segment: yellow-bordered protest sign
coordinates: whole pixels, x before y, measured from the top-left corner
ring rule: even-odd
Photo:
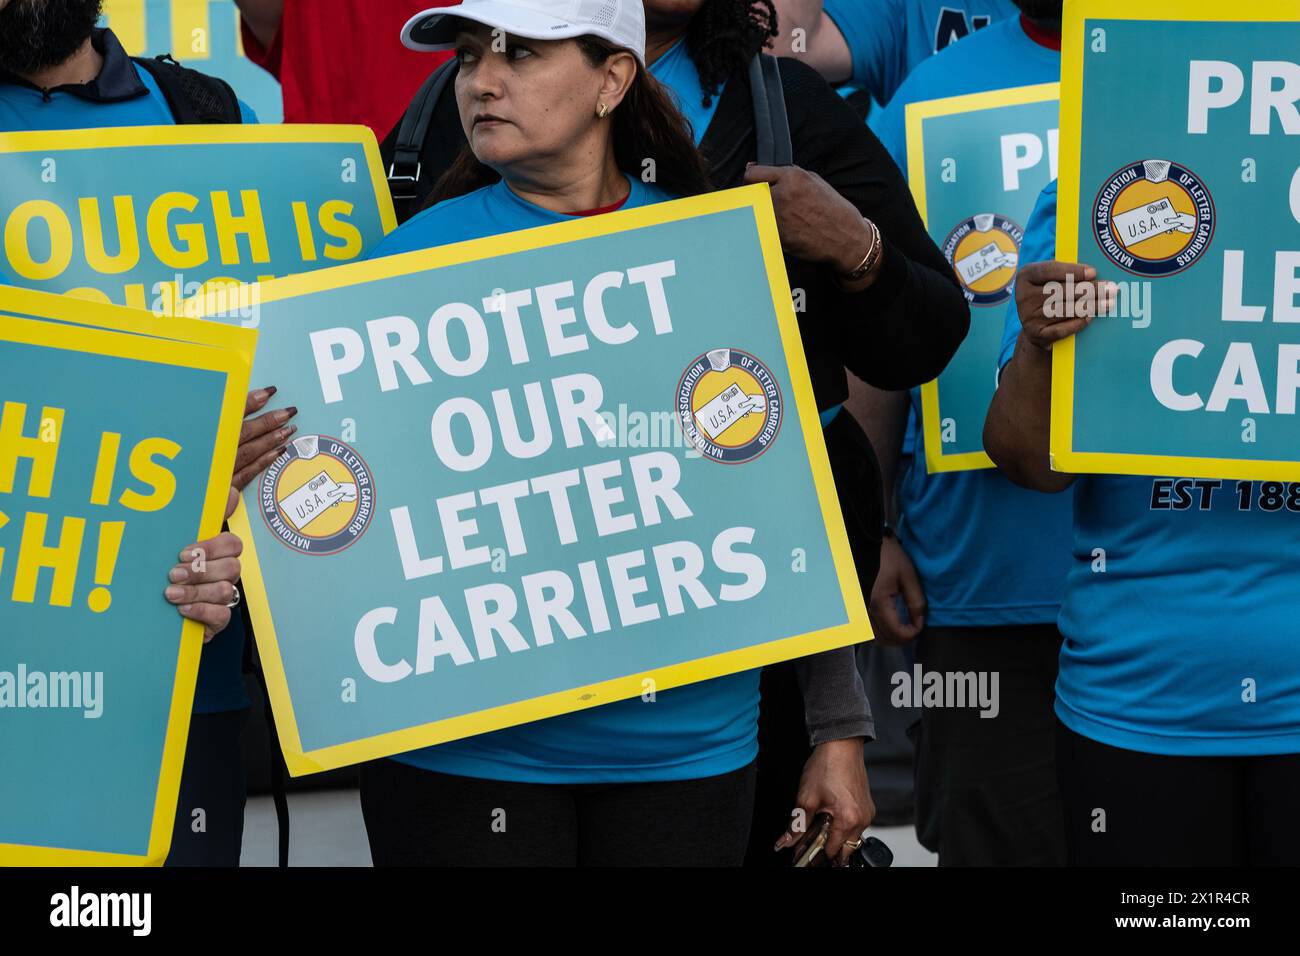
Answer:
[[[180,300],[250,282],[355,261],[397,224],[375,135],[363,126],[230,124],[110,128],[0,133],[0,231],[4,238],[0,275],[8,283],[47,292],[66,293],[162,314],[175,314]],[[252,325],[255,317],[231,308],[221,319]]]
[[[1145,11],[1118,0],[1066,0],[1063,23],[1060,158],[1056,244],[1058,260],[1091,264],[1120,290],[1116,314],[1106,315],[1052,348],[1051,467],[1066,472],[1286,481],[1300,480],[1293,386],[1286,383],[1299,345],[1288,340],[1288,303],[1273,293],[1288,281],[1273,263],[1294,240],[1300,213],[1295,133],[1273,108],[1259,109],[1274,67],[1295,69],[1300,30],[1296,4],[1248,0],[1227,5],[1195,0]]]
[[[905,112],[909,185],[926,229],[953,266],[972,310],[972,329],[941,376],[921,386],[921,423],[927,472],[934,473],[994,468],[982,445],[983,423],[996,386],[995,375],[1007,302],[1013,294],[1022,231],[1039,192],[1051,179],[1052,136],[1057,128],[1059,84],[1050,83],[981,92],[907,104]],[[1035,152],[1026,145],[1009,160],[1001,142],[1010,134],[1020,143],[1035,143]]]
[[[202,643],[202,625],[182,618],[161,598],[167,570],[188,542],[209,539],[221,531],[257,332],[188,319],[167,319],[167,339],[148,334],[159,318],[131,310],[0,287],[0,348],[7,356],[0,391],[8,431],[0,487],[0,604],[6,621],[0,677],[5,773],[0,781],[0,865],[157,865],[168,854]],[[44,529],[58,520],[63,528],[54,546]],[[53,580],[34,577],[40,567],[54,567]],[[42,465],[37,441],[54,445]]]
[[[305,455],[325,464],[309,488],[348,483],[351,505],[323,539],[285,523],[281,476],[300,464],[298,451],[287,453],[247,490],[231,525],[245,541],[243,580],[288,768],[298,776],[642,695],[649,680],[658,691],[870,639],[870,630],[831,474],[766,186],[753,186],[435,248],[273,281],[256,289],[263,315],[257,369],[274,368],[281,398],[296,405]],[[632,269],[613,282],[615,265],[656,261],[673,262],[670,290],[657,305],[605,302],[606,321],[628,330],[640,323],[638,347],[623,351],[600,340],[589,359],[610,372],[605,399],[640,407],[671,408],[710,374],[733,376],[710,406],[730,396],[756,416],[743,441],[713,445],[697,433],[680,467],[658,456],[664,472],[680,469],[686,499],[707,529],[726,520],[753,522],[765,546],[767,592],[750,596],[746,618],[684,619],[681,607],[616,636],[625,646],[650,627],[657,642],[696,637],[691,653],[672,646],[656,664],[644,645],[612,663],[577,659],[583,640],[534,641],[532,655],[568,654],[548,669],[525,654],[479,656],[474,665],[422,673],[443,683],[432,691],[399,666],[376,681],[358,675],[357,644],[374,636],[364,620],[412,621],[410,600],[430,591],[420,569],[397,567],[391,520],[423,505],[404,496],[465,481],[439,465],[430,446],[429,411],[447,395],[480,396],[553,369],[518,371],[498,356],[479,377],[372,390],[351,379],[338,403],[326,400],[314,358],[331,354],[324,342],[381,316],[426,315],[442,301],[479,302],[489,309],[516,284],[599,278],[608,300],[649,274]],[[552,544],[517,556],[498,581],[545,563],[570,560]],[[461,580],[438,578],[437,602],[452,603],[479,582],[476,569]],[[328,437],[342,415],[358,429],[353,441]],[[341,680],[359,685],[356,701],[339,704]],[[649,332],[649,309],[673,320]],[[503,482],[518,463],[504,462],[490,477]],[[628,548],[654,540],[638,526]],[[804,570],[786,570],[799,550],[807,557]],[[551,458],[581,465],[571,447]],[[602,653],[597,636],[587,636],[587,653]],[[575,359],[566,354],[556,365],[573,371]],[[371,612],[363,608],[391,602],[399,607]]]

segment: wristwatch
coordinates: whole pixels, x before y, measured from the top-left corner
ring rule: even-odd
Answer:
[[[851,282],[860,280],[872,272],[878,263],[883,253],[883,243],[879,229],[873,221],[863,216],[863,220],[871,230],[872,240],[868,250],[860,264],[855,269],[843,274],[843,280]]]

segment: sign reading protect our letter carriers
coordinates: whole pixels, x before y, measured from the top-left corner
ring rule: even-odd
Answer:
[[[1103,0],[1067,4],[1063,45],[1061,161],[1058,220],[1058,259],[1087,263],[1118,286],[1117,309],[1054,348],[1051,449],[1054,467],[1062,471],[1281,481],[1300,481],[1300,142],[1300,3],[1257,0],[1234,3],[1186,2],[1134,13],[1132,4]],[[1073,300],[1073,289],[1064,289],[1061,303]]]
[[[289,768],[298,775],[404,751],[866,640],[870,633],[825,452],[766,187],[750,187],[283,279],[260,287],[262,321],[255,376],[272,369],[283,400],[297,406],[300,431],[287,450],[247,491],[232,526],[245,538],[244,581]]]

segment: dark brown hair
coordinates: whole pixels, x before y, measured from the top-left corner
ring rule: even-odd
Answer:
[[[669,91],[644,69],[638,61],[636,76],[623,100],[610,116],[616,166],[625,173],[640,178],[645,160],[654,160],[654,183],[672,196],[690,196],[713,190],[708,167],[697,149],[689,124],[678,110]],[[477,160],[467,142],[458,157],[436,182],[425,203],[425,207],[468,193],[499,181],[499,174]],[[594,68],[622,49],[597,36],[582,36],[575,39],[581,50]]]

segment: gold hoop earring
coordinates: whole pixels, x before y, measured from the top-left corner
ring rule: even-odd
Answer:
[[[603,102],[598,105],[597,112],[597,116],[601,119],[605,118],[609,111],[608,106]]]

